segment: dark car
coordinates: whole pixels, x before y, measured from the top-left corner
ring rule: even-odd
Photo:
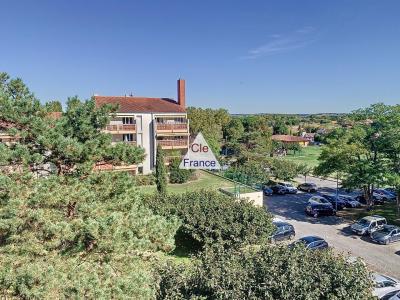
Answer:
[[[290,224],[285,222],[282,222],[278,221],[280,222],[274,222],[272,223],[276,226],[276,230],[274,233],[271,237],[271,241],[273,242],[280,241],[284,240],[291,239],[295,236],[295,231],[294,227]]]
[[[383,200],[386,201],[396,201],[396,194],[392,193],[392,192],[385,189],[375,189],[374,192],[382,196]]]
[[[302,183],[304,184],[300,184],[298,187],[299,190],[307,192],[315,192],[317,191],[317,187],[316,184],[312,183]]]
[[[336,210],[330,205],[326,205],[317,203],[308,203],[305,209],[306,214],[310,215],[314,217],[325,216],[332,216],[336,214]]]
[[[342,197],[334,195],[329,194],[325,194],[321,196],[323,197],[329,201],[333,206],[336,210],[336,203],[337,205],[337,210],[343,210],[346,206],[346,202]]]
[[[372,233],[371,234],[371,240],[377,243],[386,245],[393,242],[397,242],[400,241],[400,228],[392,225],[385,225],[380,229]]]
[[[305,249],[314,250],[320,250],[329,248],[329,246],[327,242],[322,238],[317,236],[305,236],[307,237],[303,237],[291,244],[291,247],[293,247],[298,244],[302,243],[307,248]]]
[[[288,191],[287,191],[286,187],[279,185],[275,185],[270,188],[272,189],[274,194],[277,194],[282,195],[287,194]]]
[[[263,189],[262,189],[265,196],[271,196],[273,194],[273,190],[269,187],[263,187]]]
[[[375,192],[373,194],[373,204],[376,205],[380,205],[384,204],[384,197],[383,197],[379,194]],[[356,196],[355,199],[361,203],[366,204],[366,201],[365,196],[362,192],[362,194]]]

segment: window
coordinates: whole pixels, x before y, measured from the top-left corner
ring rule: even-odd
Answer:
[[[386,224],[386,221],[384,220],[378,220],[377,223],[378,225],[382,225]]]
[[[130,142],[134,141],[134,137],[133,134],[123,134],[123,141],[126,142]]]
[[[126,124],[134,124],[134,118],[132,117],[123,117],[122,119],[122,123],[125,125]]]

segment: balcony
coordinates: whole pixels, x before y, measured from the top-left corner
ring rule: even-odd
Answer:
[[[156,132],[159,133],[188,133],[189,129],[188,123],[158,123],[157,121],[156,126]]]
[[[105,132],[113,134],[133,133],[136,132],[136,124],[119,124],[115,125],[107,125],[105,129]]]
[[[157,140],[157,142],[162,148],[163,149],[184,149],[188,147],[188,140],[186,139],[176,139],[174,140]]]

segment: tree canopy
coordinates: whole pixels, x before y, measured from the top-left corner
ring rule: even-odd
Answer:
[[[96,107],[94,100],[81,101],[76,98],[70,98],[67,103],[67,110],[58,118],[54,118],[50,113],[49,107],[40,103],[29,90],[20,79],[11,79],[6,73],[0,73],[0,130],[8,133],[16,138],[18,142],[9,144],[0,144],[0,164],[4,166],[17,166],[30,171],[51,173],[54,168],[58,174],[65,174],[81,176],[89,174],[96,164],[105,163],[117,165],[126,164],[136,164],[144,160],[144,149],[121,143],[113,146],[111,136],[102,131],[109,122],[111,114],[117,110],[115,106],[107,105],[100,107]]]

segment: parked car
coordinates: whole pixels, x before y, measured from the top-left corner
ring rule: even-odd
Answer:
[[[388,299],[386,300],[399,300],[400,298],[400,290],[396,290],[398,291],[389,292],[391,293],[386,294],[382,297],[380,299],[384,300]]]
[[[298,185],[298,189],[302,191],[309,192],[316,192],[318,188],[317,188],[316,184],[312,183],[305,183]]]
[[[371,240],[377,243],[386,245],[390,243],[400,241],[400,228],[396,226],[392,225],[384,225],[382,228],[377,230],[371,234]]]
[[[273,194],[273,190],[269,187],[265,186],[266,187],[262,187],[264,188],[262,189],[265,196],[271,196]]]
[[[384,189],[386,190],[397,196],[397,190],[395,188],[392,187]]]
[[[353,224],[351,226],[351,230],[355,233],[359,235],[367,235],[372,233],[382,228],[383,228],[383,226],[387,224],[387,222],[385,218],[377,215],[371,215],[373,216],[368,216],[364,217]]]
[[[345,196],[341,195],[339,196],[345,203],[345,207],[350,208],[354,208],[361,207],[361,203],[350,196]]]
[[[276,226],[277,229],[271,237],[270,240],[273,242],[285,240],[289,239],[289,240],[293,238],[295,235],[295,231],[294,227],[290,224],[286,222],[278,221],[272,223]]]
[[[313,202],[309,203],[308,203],[305,209],[306,214],[310,215],[314,217],[325,216],[323,215],[331,216],[336,214],[336,212],[334,208],[333,208],[331,204],[327,205],[325,204],[321,204]]]
[[[279,185],[280,185],[285,187],[287,191],[287,193],[292,194],[296,194],[298,192],[297,188],[292,185],[293,184],[282,182],[276,184]]]
[[[372,275],[372,279],[374,283],[374,288],[373,295],[379,298],[380,298],[393,291],[399,290],[400,288],[400,282],[397,280],[388,276],[380,274],[375,273]]]
[[[279,185],[275,185],[270,188],[272,189],[274,194],[276,194],[283,195],[287,193],[287,191],[286,187]]]
[[[373,192],[373,204],[375,205],[379,205],[384,204],[384,200],[383,196],[375,192]],[[366,204],[366,201],[365,196],[363,193],[359,195],[354,198],[361,203]]]
[[[396,194],[393,193],[385,189],[375,189],[374,192],[382,196],[383,200],[386,201],[396,201]]]
[[[292,248],[296,245],[302,243],[307,248],[305,249],[314,250],[320,250],[329,248],[329,246],[327,242],[322,238],[317,236],[307,236],[303,237],[291,244],[290,247]]]
[[[332,204],[335,209],[339,210],[343,210],[346,206],[346,201],[342,198],[339,196],[338,196],[331,194],[323,194],[322,196]]]
[[[308,203],[315,203],[322,204],[330,206],[332,206],[331,202],[325,198],[321,196],[313,196],[309,198]]]

